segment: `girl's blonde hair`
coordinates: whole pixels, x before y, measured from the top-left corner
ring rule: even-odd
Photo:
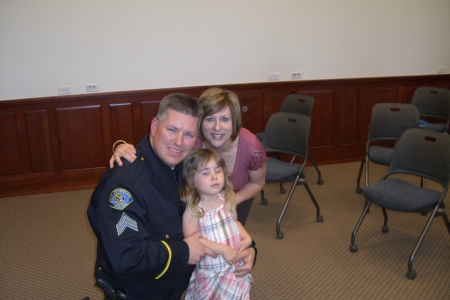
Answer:
[[[183,184],[180,191],[181,200],[187,205],[187,208],[192,215],[199,218],[203,217],[204,211],[199,205],[200,199],[200,195],[194,186],[194,176],[198,170],[200,168],[206,165],[210,160],[214,160],[222,170],[224,177],[224,186],[222,191],[225,199],[224,204],[227,211],[231,213],[235,211],[237,204],[235,199],[235,195],[232,184],[227,175],[227,170],[223,159],[216,151],[206,148],[204,149],[194,150],[185,158],[183,165],[184,166],[183,173]]]

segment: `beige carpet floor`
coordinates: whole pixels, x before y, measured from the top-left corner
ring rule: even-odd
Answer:
[[[252,299],[450,299],[450,236],[441,217],[435,220],[415,260],[414,267],[418,274],[416,280],[407,280],[406,275],[408,258],[428,217],[409,213],[389,212],[390,230],[386,235],[381,232],[383,217],[379,207],[373,205],[356,238],[359,250],[356,254],[349,252],[351,234],[362,211],[364,201],[363,196],[355,193],[355,183],[359,162],[352,163],[320,166],[325,184],[316,185],[317,176],[313,168],[306,168],[306,178],[320,205],[324,223],[315,222],[315,209],[303,186],[298,186],[281,224],[285,236],[281,241],[276,238],[275,226],[286,197],[278,193],[278,184],[268,184],[265,189],[268,202],[266,206],[261,205],[259,196],[255,199],[246,228],[257,243],[258,259],[253,274],[255,282],[252,287],[251,294]],[[7,198],[1,198],[0,223],[0,299],[81,299],[88,296],[91,300],[102,299],[102,293],[94,286],[93,269],[95,254],[95,240],[87,221],[86,210],[92,190],[82,190],[70,192]],[[376,181],[386,169],[382,167],[373,167],[372,181]],[[447,208],[450,203],[447,195]]]

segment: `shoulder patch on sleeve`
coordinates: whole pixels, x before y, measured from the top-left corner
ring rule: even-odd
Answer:
[[[111,192],[109,200],[109,205],[110,207],[118,210],[122,210],[127,207],[127,206],[133,202],[133,198],[130,192],[124,189],[120,188],[119,189],[115,189]]]

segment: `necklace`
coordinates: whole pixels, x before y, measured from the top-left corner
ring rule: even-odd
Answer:
[[[229,146],[222,151],[221,152],[223,153],[230,149],[233,145],[233,144],[232,142]]]
[[[234,143],[232,141],[229,146],[223,150],[219,151],[222,153],[226,152],[227,151],[231,148],[232,148],[232,147]],[[216,149],[207,139],[207,142],[208,148],[213,149],[217,151],[220,152],[217,150]]]

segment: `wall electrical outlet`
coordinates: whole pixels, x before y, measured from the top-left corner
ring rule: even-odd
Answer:
[[[438,74],[442,74],[446,73],[446,66],[438,66],[437,68],[437,72]]]
[[[58,95],[64,95],[71,94],[71,91],[70,86],[59,86],[58,89]]]
[[[86,92],[98,92],[99,90],[98,84],[87,84],[86,87]]]
[[[294,72],[292,72],[292,80],[297,80],[302,79],[302,72],[298,71]]]
[[[280,73],[269,73],[268,78],[269,81],[276,81],[280,80]]]

